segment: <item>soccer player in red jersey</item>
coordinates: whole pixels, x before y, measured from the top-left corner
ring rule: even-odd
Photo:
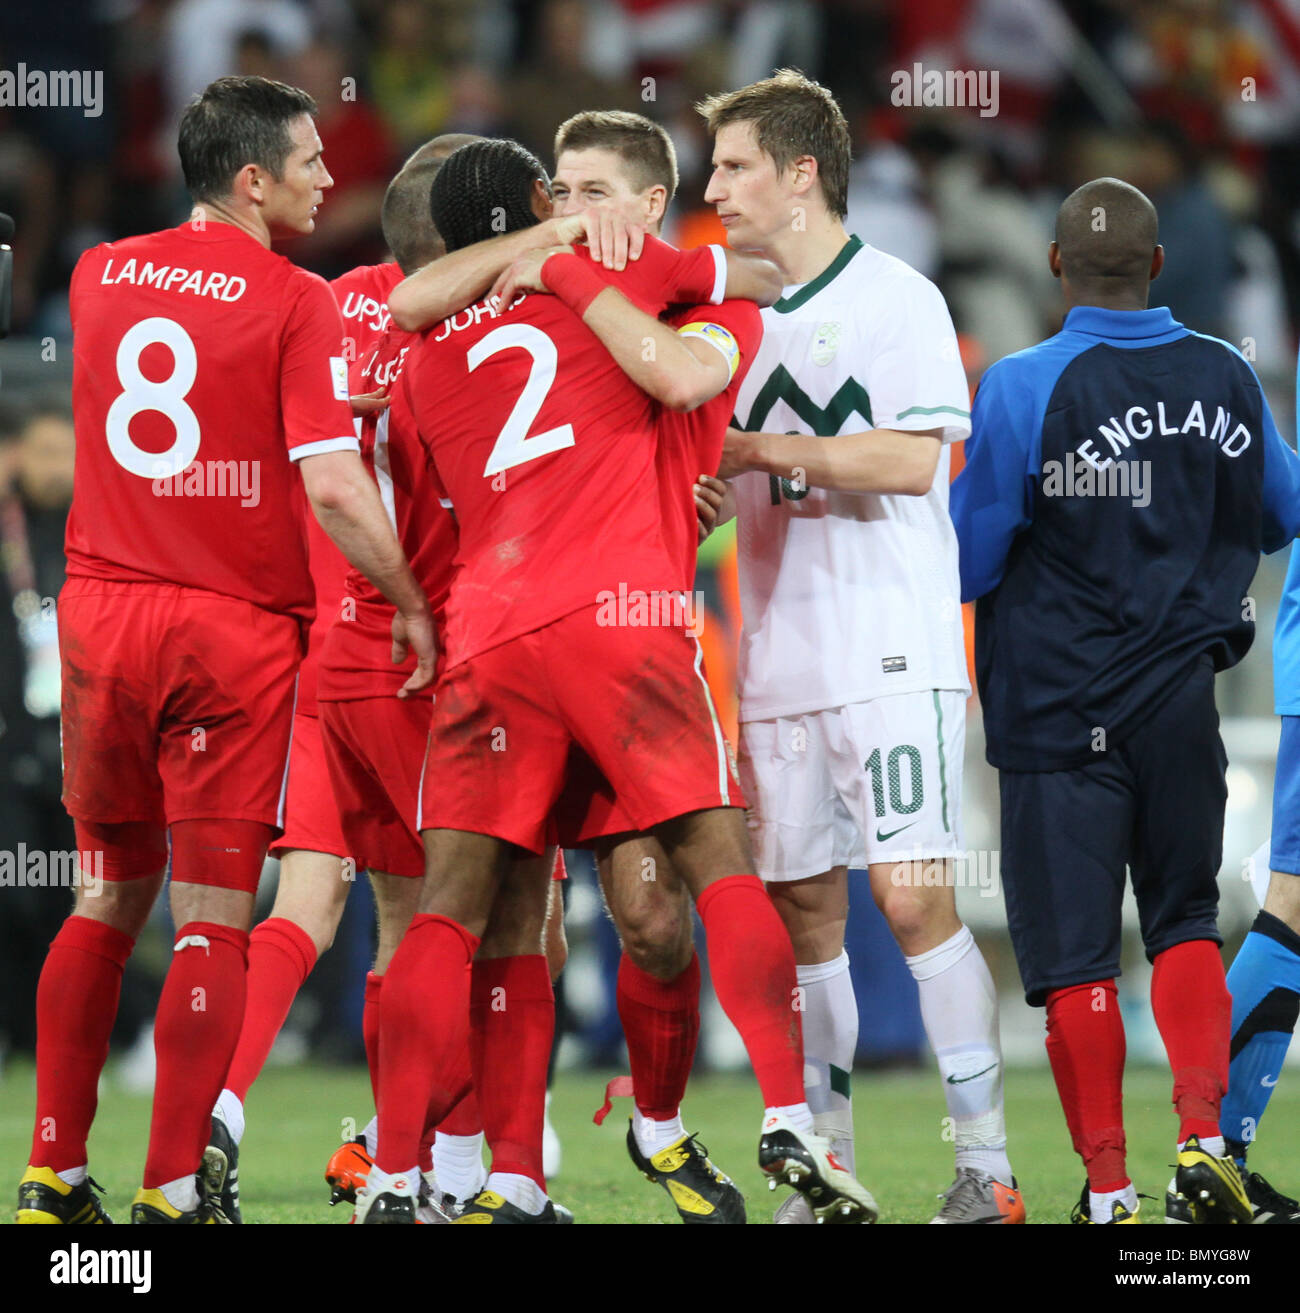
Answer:
[[[623,946],[615,997],[625,1033],[633,1082],[634,1113],[626,1141],[636,1168],[666,1189],[687,1224],[714,1224],[744,1221],[744,1205],[738,1190],[711,1162],[681,1121],[681,1107],[699,1033],[700,968],[694,949],[690,897],[660,841],[651,834],[639,834],[601,780],[582,797],[571,787],[564,801],[572,831],[561,834],[570,846],[595,846],[602,889]],[[659,413],[657,458],[662,526],[669,552],[681,571],[676,586],[689,596],[694,581],[700,521],[694,486],[716,472],[738,390],[761,339],[763,321],[753,300],[731,299],[715,305],[674,308],[665,321],[695,358],[642,350],[645,328],[610,305],[604,320],[586,320],[635,383],[658,397],[665,386],[678,389]],[[677,171],[672,141],[662,127],[641,116],[617,111],[580,113],[561,125],[556,134],[554,190],[556,213],[570,214],[592,204],[607,208],[657,234],[676,189]],[[532,257],[533,269],[515,273],[535,286],[538,254]]]
[[[360,461],[348,403],[338,310],[322,281],[269,252],[272,237],[309,231],[329,180],[306,93],[260,78],[221,78],[185,111],[179,150],[196,211],[181,227],[94,248],[79,261],[71,287],[78,470],[67,534],[68,582],[60,598],[65,803],[77,826],[79,849],[103,852],[105,883],[97,899],[83,889],[47,956],[38,989],[37,1112],[31,1160],[19,1188],[19,1221],[61,1223],[106,1221],[87,1177],[86,1142],[126,959],[162,885],[170,845],[175,948],[156,1019],[157,1078],[145,1180],[132,1205],[133,1222],[210,1223],[226,1220],[197,1181],[210,1115],[237,1040],[244,1009],[248,927],[263,856],[278,825],[296,679],[314,599],[299,520],[304,488],[328,533],[397,605],[420,661],[407,694],[431,681],[435,651],[430,611]]]
[[[637,1106],[627,1143],[636,1167],[667,1190],[687,1223],[712,1224],[744,1221],[744,1200],[681,1125],[680,1107],[698,1038],[700,973],[693,946],[690,898],[658,841],[651,835],[628,835],[635,826],[623,815],[597,771],[572,781],[558,811],[564,845],[595,847],[602,886],[625,950],[618,975],[617,1000],[626,1035]],[[678,587],[686,594],[693,584],[700,521],[711,523],[716,501],[703,505],[691,494],[697,479],[716,469],[737,390],[761,336],[761,319],[754,301],[735,297],[717,305],[675,308],[663,327],[623,300],[614,297],[586,321],[637,385],[660,400],[656,462],[661,502],[661,525],[671,558],[681,563]],[[639,115],[616,111],[581,113],[560,126],[556,136],[555,213],[563,219],[596,207],[656,233],[677,186],[675,152],[662,127]],[[513,273],[541,291],[535,272],[549,250],[542,247],[521,258]],[[491,260],[490,275],[505,270],[504,238],[465,251]],[[444,261],[420,276],[428,285],[437,272],[455,292]],[[519,241],[538,230],[522,230]]]
[[[586,254],[563,252],[549,256],[542,276],[555,297],[524,297],[515,305],[481,301],[427,334],[399,380],[459,521],[458,568],[446,608],[446,665],[439,683],[420,799],[427,868],[420,909],[389,967],[380,1029],[380,1133],[376,1166],[358,1197],[357,1221],[414,1221],[418,1174],[415,1163],[424,1115],[452,1102],[449,1065],[469,1026],[471,961],[493,914],[500,882],[521,878],[509,858],[511,844],[539,854],[571,751],[590,754],[639,830],[655,829],[695,897],[708,935],[718,996],[746,1042],[765,1100],[759,1166],[800,1188],[837,1220],[873,1220],[875,1204],[812,1133],[811,1114],[802,1098],[802,1053],[792,949],[753,871],[738,793],[695,656],[685,637],[666,627],[640,631],[600,621],[602,583],[654,598],[671,594],[677,575],[659,526],[652,404],[576,319],[609,289]],[[432,188],[433,216],[450,250],[549,214],[548,185],[538,163],[514,142],[484,142],[453,153]],[[555,1222],[540,1168],[545,1053],[539,1079],[518,1079],[509,1118],[495,1125],[483,1111],[494,1163],[487,1187],[457,1222]],[[719,301],[727,267],[715,247],[684,254],[649,238],[619,284],[633,302],[656,314],[669,302]],[[507,1054],[475,1051],[475,1081],[482,1092],[505,1066],[531,1073],[539,1056],[526,1046]],[[529,981],[501,982],[507,1008],[535,1002]]]
[[[357,868],[331,785],[317,700],[319,656],[327,633],[339,614],[350,614],[355,603],[344,603],[348,562],[308,510],[305,519],[309,564],[315,592],[315,614],[299,674],[285,808],[285,829],[269,850],[281,863],[274,906],[250,936],[247,998],[243,1026],[216,1108],[204,1162],[205,1181],[229,1220],[239,1223],[238,1150],[245,1124],[243,1101],[261,1070],[303,982],[334,938]],[[343,357],[350,362],[349,384],[367,468],[372,468],[366,442],[381,418],[389,378],[375,378],[374,357],[389,335],[388,291],[404,276],[443,252],[428,214],[428,188],[437,169],[450,152],[475,137],[453,134],[432,140],[413,154],[389,185],[381,212],[384,234],[397,261],[357,267],[328,284],[344,318]],[[393,696],[414,669],[408,660],[394,684],[386,650],[385,702],[408,719],[422,716],[427,733],[428,689],[404,703]],[[385,894],[384,877],[373,878],[380,915],[380,951],[402,931],[414,910],[414,899],[403,914]],[[386,612],[381,623],[388,634],[393,609],[358,571],[356,577]],[[417,569],[422,591],[431,597],[437,588]],[[408,538],[402,544],[415,565]]]

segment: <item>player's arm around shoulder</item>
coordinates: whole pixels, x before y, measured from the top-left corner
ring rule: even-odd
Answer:
[[[576,253],[567,246],[529,252],[518,259],[502,274],[493,290],[502,305],[510,305],[521,292],[551,293],[567,305],[604,345],[620,368],[637,386],[671,410],[690,411],[721,393],[735,374],[740,352],[733,334],[718,324],[692,323],[678,331],[642,310],[599,272],[593,259]]]
[[[420,331],[440,322],[479,300],[514,261],[530,251],[553,247],[576,239],[574,220],[553,219],[465,247],[436,259],[399,282],[390,292],[387,303],[393,322],[404,331]]]

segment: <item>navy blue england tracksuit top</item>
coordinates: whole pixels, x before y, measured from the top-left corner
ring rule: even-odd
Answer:
[[[1222,670],[1240,661],[1254,639],[1253,609],[1246,596],[1261,551],[1277,551],[1300,532],[1300,459],[1279,436],[1253,368],[1233,346],[1186,330],[1164,308],[1133,312],[1076,306],[1056,336],[995,363],[983,377],[975,399],[965,467],[952,487],[951,512],[959,543],[963,600],[976,599],[976,663],[990,764],[1018,772],[1072,769],[1096,760],[1098,728],[1108,748],[1119,745],[1181,684],[1204,653]]]

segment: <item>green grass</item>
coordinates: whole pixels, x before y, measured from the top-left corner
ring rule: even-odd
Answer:
[[[247,1223],[347,1223],[349,1207],[328,1208],[322,1169],[351,1117],[359,1127],[370,1115],[369,1085],[365,1071],[308,1066],[268,1070],[251,1092],[239,1173]],[[857,1072],[854,1087],[860,1177],[881,1202],[883,1222],[927,1222],[932,1215],[936,1196],[951,1180],[951,1146],[941,1138],[945,1110],[939,1081],[932,1071],[883,1073]],[[563,1170],[552,1189],[583,1223],[676,1222],[668,1197],[634,1172],[623,1145],[629,1102],[620,1099],[602,1128],[591,1124],[609,1073],[569,1072],[558,1077],[551,1111],[564,1148]],[[1050,1075],[1045,1069],[1012,1070],[1007,1077],[1007,1109],[1012,1156],[1032,1222],[1064,1223],[1083,1183],[1082,1169],[1070,1146]],[[753,1081],[739,1076],[709,1076],[693,1081],[686,1100],[687,1126],[700,1132],[714,1160],[737,1181],[748,1202],[751,1222],[767,1221],[780,1196],[769,1193],[754,1163],[760,1107]],[[1176,1123],[1169,1105],[1170,1077],[1158,1069],[1138,1068],[1126,1076],[1126,1109],[1130,1170],[1139,1190],[1162,1201],[1146,1206],[1163,1221],[1163,1190],[1169,1177]],[[108,1207],[124,1222],[143,1164],[149,1119],[149,1100],[116,1092],[106,1086],[90,1147],[92,1172],[108,1189]],[[1285,1191],[1300,1186],[1300,1086],[1286,1078],[1273,1097],[1253,1163]],[[15,1062],[0,1082],[0,1168],[15,1186],[30,1144],[34,1094],[33,1068]]]

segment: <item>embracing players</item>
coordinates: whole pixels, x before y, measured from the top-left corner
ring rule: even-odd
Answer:
[[[699,1032],[700,970],[694,947],[690,896],[659,841],[652,834],[639,835],[595,770],[571,780],[557,811],[564,846],[595,848],[602,888],[624,948],[615,989],[633,1076],[634,1112],[627,1139],[629,1154],[641,1173],[665,1187],[685,1223],[722,1224],[745,1220],[743,1200],[731,1181],[714,1167],[681,1120],[681,1107]],[[744,298],[674,309],[665,324],[657,322],[622,298],[611,299],[586,321],[631,379],[660,403],[656,457],[662,530],[671,559],[679,564],[677,587],[685,598],[694,582],[699,513],[711,524],[713,505],[698,505],[693,490],[697,476],[717,468],[725,429],[762,330],[755,302]],[[665,129],[642,116],[622,111],[590,111],[562,123],[555,137],[554,211],[561,216],[616,216],[629,225],[657,233],[677,186],[675,151]],[[431,317],[458,288],[457,265],[475,264],[483,290],[509,263],[510,241],[505,239],[468,248],[412,278],[403,312]],[[538,290],[537,269],[549,253],[544,232],[526,228],[516,236],[539,244],[513,264],[500,289],[507,298],[522,279]],[[757,275],[749,293],[771,301],[780,289],[774,266],[745,264]],[[687,628],[693,613],[682,608],[678,621]]]
[[[651,403],[576,322],[618,295],[585,255],[560,251],[549,256],[541,274],[554,297],[527,296],[512,305],[483,301],[428,335],[400,380],[459,522],[459,566],[447,607],[446,667],[440,682],[421,799],[428,872],[421,907],[388,971],[381,1022],[380,1141],[376,1167],[358,1201],[358,1221],[413,1219],[420,1119],[454,1099],[446,1074],[469,1025],[470,964],[492,915],[512,844],[539,853],[573,753],[590,755],[639,829],[656,829],[695,897],[709,940],[718,997],[745,1039],[765,1098],[760,1164],[810,1195],[834,1220],[873,1220],[875,1205],[815,1135],[802,1091],[802,1058],[789,941],[753,874],[724,747],[692,646],[680,631],[602,623],[599,595],[621,589],[659,596],[673,593],[678,573],[664,547],[659,521]],[[549,188],[538,162],[511,142],[473,144],[452,156],[433,187],[435,219],[450,250],[488,236],[501,215],[507,230],[530,226],[549,213]],[[554,1221],[539,1168],[541,1093],[533,1080],[496,1133],[483,1106],[494,1161],[488,1187],[460,1221]],[[708,249],[683,256],[647,237],[647,250],[619,283],[633,301],[656,314],[667,301],[715,301],[722,293],[721,253]],[[476,1085],[489,1089],[492,1067],[476,1052]],[[499,1056],[534,1063],[532,1053]]]

